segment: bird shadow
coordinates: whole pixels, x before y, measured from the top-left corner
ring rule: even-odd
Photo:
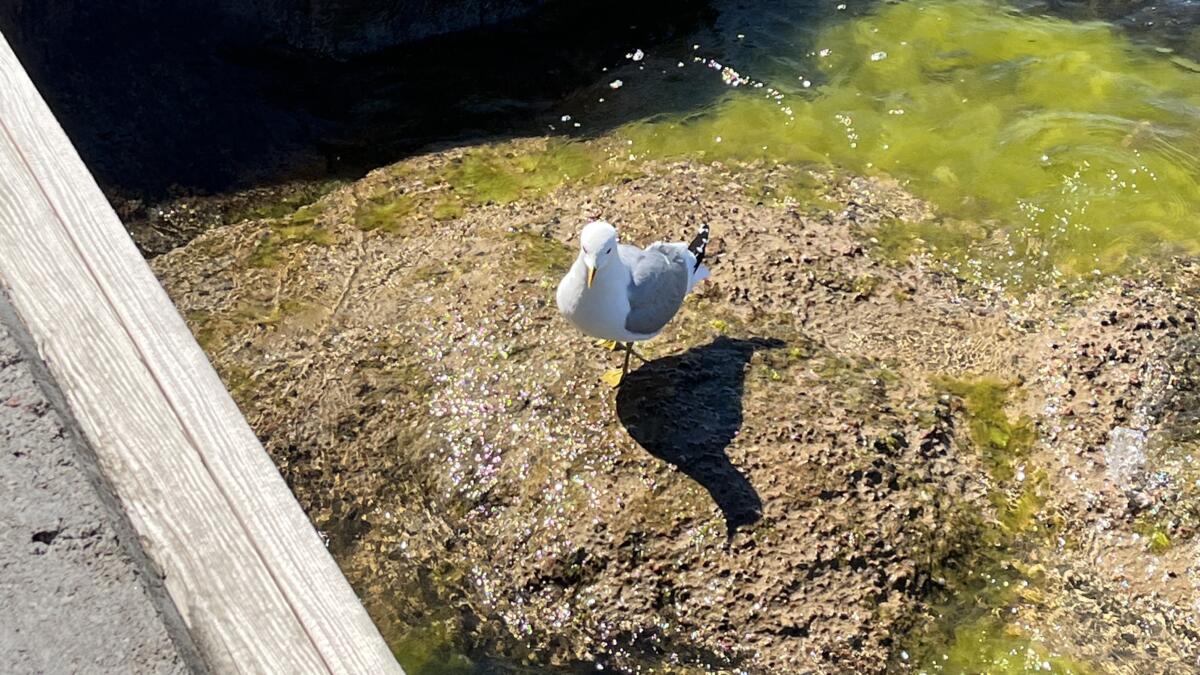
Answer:
[[[745,368],[756,350],[780,348],[785,344],[777,339],[735,339],[723,336],[706,345],[693,348],[682,354],[653,360],[627,375],[618,391],[616,402],[618,418],[634,440],[652,455],[673,465],[707,490],[726,520],[728,534],[731,538],[738,528],[752,524],[762,517],[762,500],[745,475],[732,464],[725,452],[743,423],[742,399],[744,391]]]

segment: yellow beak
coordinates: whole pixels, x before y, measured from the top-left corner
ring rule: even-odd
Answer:
[[[592,287],[594,278],[596,273],[596,268],[588,266],[587,271],[587,287],[590,288]]]

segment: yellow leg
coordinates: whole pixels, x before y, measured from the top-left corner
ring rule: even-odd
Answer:
[[[614,369],[607,371],[602,375],[601,379],[604,383],[613,388],[619,387],[625,377],[628,373],[630,360],[630,356],[636,356],[644,362],[646,360],[634,351],[632,342],[626,342],[621,347],[625,353],[622,369]]]

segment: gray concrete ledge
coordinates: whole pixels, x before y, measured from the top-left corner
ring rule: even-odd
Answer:
[[[94,456],[73,425],[62,398],[4,297],[0,292],[0,615],[0,663],[5,673],[199,673],[206,670],[150,561],[141,549],[130,523],[97,468]]]

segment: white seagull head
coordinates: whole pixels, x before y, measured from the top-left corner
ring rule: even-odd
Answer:
[[[612,225],[602,220],[590,222],[583,230],[580,237],[581,247],[580,255],[587,268],[587,284],[590,288],[597,273],[606,267],[617,258],[617,231]]]

